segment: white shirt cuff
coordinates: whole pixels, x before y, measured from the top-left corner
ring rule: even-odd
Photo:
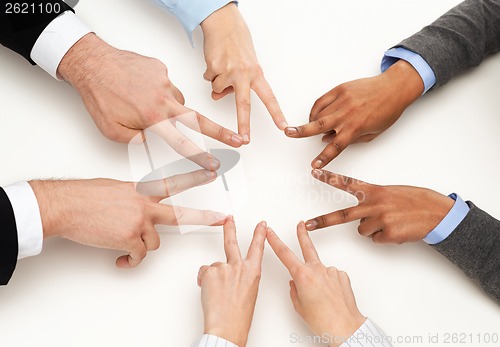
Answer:
[[[343,343],[340,347],[361,347],[365,346],[382,347],[392,347],[390,340],[381,329],[374,324],[370,319],[367,319],[349,339]]]
[[[18,244],[19,248],[18,255],[18,259],[37,255],[41,252],[43,243],[43,230],[41,217],[37,200],[35,195],[30,185],[26,182],[20,182],[3,188],[9,199],[13,209],[15,217],[18,237]]]
[[[191,346],[194,347],[238,347],[238,346],[226,340],[216,336],[206,334],[202,336]]]
[[[61,80],[57,75],[57,70],[60,63],[66,54],[74,44],[91,31],[86,25],[82,23],[74,13],[70,11],[66,11],[61,15],[53,20],[44,30],[37,40],[31,52],[31,59],[39,66],[55,78]]]

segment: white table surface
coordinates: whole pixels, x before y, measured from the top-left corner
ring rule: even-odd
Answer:
[[[117,252],[88,248],[63,240],[47,240],[41,255],[20,261],[9,285],[0,289],[0,345],[9,347],[34,346],[155,346],[188,346],[204,330],[196,277],[199,266],[224,259],[221,233],[182,235],[162,234],[162,248],[148,256],[139,268],[122,272],[113,267]],[[346,81],[377,74],[383,52],[451,8],[458,0],[430,0],[408,1],[386,0],[333,1],[329,0],[289,1],[242,0],[240,8],[250,26],[261,63],[291,125],[304,123],[315,100],[333,87]],[[327,168],[378,184],[405,184],[428,187],[446,194],[456,192],[498,217],[500,125],[500,59],[498,55],[412,105],[396,125],[372,143],[351,146]],[[382,247],[358,235],[356,222],[313,233],[312,237],[325,264],[334,265],[349,273],[361,312],[375,321],[394,339],[394,345],[445,346],[445,334],[473,334],[473,346],[494,345],[478,343],[476,334],[500,333],[500,308],[450,262],[423,243]],[[100,135],[77,95],[67,84],[53,80],[49,75],[2,47],[0,51],[0,111],[3,116],[0,185],[36,178],[84,178],[105,177],[127,180],[131,177],[126,146],[110,142]],[[309,162],[324,147],[319,138],[289,140],[276,129],[258,98],[253,97],[252,144],[240,150],[247,175],[249,195],[245,210],[235,215],[242,249],[247,249],[255,224],[265,218],[289,246],[298,253],[295,231],[297,221],[351,205],[345,194],[326,187],[309,178]],[[79,3],[76,13],[92,28],[112,45],[162,59],[168,66],[171,79],[183,92],[189,106],[236,130],[234,103],[232,96],[216,103],[210,99],[210,85],[201,79],[204,69],[201,31],[195,31],[193,50],[179,22],[147,1],[127,0],[86,0]],[[248,346],[311,346],[315,344],[292,344],[290,334],[311,335],[294,311],[289,298],[288,274],[268,247],[264,258],[262,282]],[[422,338],[421,343],[397,343],[401,339]],[[337,201],[331,202],[317,196],[326,191]],[[429,336],[438,334],[440,343],[429,343]]]

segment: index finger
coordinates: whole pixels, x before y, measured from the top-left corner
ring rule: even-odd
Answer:
[[[214,157],[204,151],[182,133],[173,125],[171,120],[165,120],[150,127],[147,129],[156,134],[164,140],[179,154],[185,158],[187,158],[204,168],[210,170],[218,169],[220,162]]]
[[[267,228],[267,238],[268,242],[275,253],[280,260],[288,270],[292,277],[295,272],[297,268],[303,264],[293,252],[285,245],[271,228]]]
[[[229,216],[226,220],[223,228],[224,232],[224,249],[226,254],[227,262],[230,263],[241,261],[242,259],[238,243],[236,236],[236,228],[233,216]]]
[[[273,120],[276,125],[280,130],[284,130],[288,125],[288,124],[279,104],[279,103],[267,81],[262,77],[254,83],[253,89],[261,100],[270,114]]]
[[[191,188],[209,183],[216,179],[217,175],[217,172],[202,169],[197,171],[183,174],[174,175],[163,179],[150,181],[140,182],[136,183],[136,191],[142,195],[152,197],[152,200],[158,202],[166,198],[180,193]]]
[[[238,133],[242,136],[244,144],[248,144],[250,141],[250,118],[251,106],[250,87],[246,83],[242,85],[236,85],[234,89],[235,89],[236,106],[237,110],[238,126]]]
[[[288,137],[299,138],[308,137],[328,132],[335,129],[336,121],[333,117],[323,117],[316,120],[314,120],[304,125],[296,127],[289,127],[285,129],[285,133]]]
[[[319,216],[306,222],[306,226],[307,230],[312,231],[335,225],[347,223],[363,218],[369,215],[372,210],[372,206],[359,205],[352,207],[333,212],[325,215]]]
[[[198,112],[186,109],[192,111],[189,113],[175,118],[183,124],[187,126],[193,130],[210,137],[225,144],[229,145],[233,147],[240,147],[243,143],[243,138],[239,135],[232,131],[212,121],[203,115]]]
[[[267,225],[265,221],[263,221],[257,225],[255,229],[253,238],[246,257],[247,260],[260,264],[262,261],[263,255],[266,236],[267,230]]]
[[[354,179],[350,177],[334,173],[326,170],[314,169],[312,172],[313,177],[336,188],[343,190],[359,199],[359,195],[362,194],[365,199],[366,197],[366,191],[370,185],[367,183],[360,180]]]
[[[329,163],[344,151],[354,140],[355,135],[351,131],[345,130],[340,132],[336,131],[331,141],[325,148],[312,162],[312,167],[314,168],[321,169]],[[322,117],[319,121],[317,122],[321,121]]]

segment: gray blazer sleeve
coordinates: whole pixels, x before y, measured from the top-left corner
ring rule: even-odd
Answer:
[[[436,76],[436,83],[434,87],[438,87],[448,82],[451,78],[468,69],[479,65],[486,56],[500,50],[500,0],[466,0],[414,35],[406,39],[396,46],[405,48],[418,54],[429,64]]]
[[[500,221],[494,218],[474,205],[472,202],[467,202],[470,207],[470,211],[465,218],[448,238],[432,247],[442,254],[461,269],[468,276],[482,287],[487,294],[500,304]]]

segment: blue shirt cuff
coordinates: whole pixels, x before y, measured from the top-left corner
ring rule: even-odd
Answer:
[[[424,94],[435,85],[436,81],[435,75],[432,69],[426,61],[418,54],[408,50],[404,48],[399,47],[397,48],[393,48],[385,52],[384,56],[381,63],[381,71],[384,72],[391,66],[396,62],[401,59],[405,60],[413,66],[417,71],[422,79],[424,83]]]
[[[422,240],[431,245],[437,244],[445,240],[448,236],[452,234],[457,227],[463,220],[469,212],[470,208],[467,203],[462,200],[462,198],[455,193],[449,195],[449,197],[455,200],[455,202],[452,208],[441,222]]]
[[[191,34],[200,23],[213,13],[231,2],[237,3],[237,1],[229,0],[156,0],[156,2],[167,9],[171,13],[176,16],[181,23],[187,34],[191,39]]]

